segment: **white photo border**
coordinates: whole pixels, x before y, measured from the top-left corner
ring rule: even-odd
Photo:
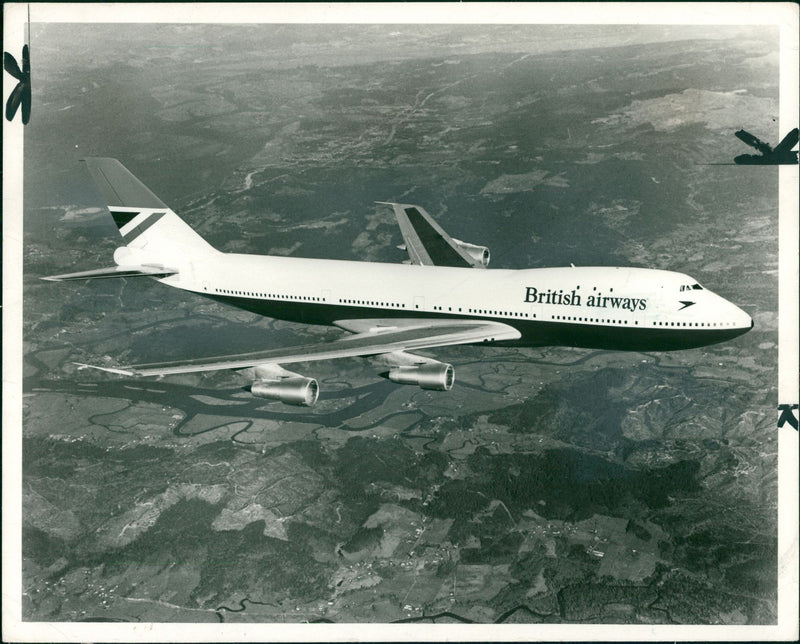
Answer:
[[[4,123],[3,134],[3,504],[2,636],[4,641],[215,642],[284,641],[404,641],[657,640],[715,640],[719,641],[798,640],[798,432],[786,423],[779,432],[778,621],[774,626],[533,625],[293,624],[174,624],[42,623],[21,621],[21,595],[22,237],[23,128],[18,119]],[[32,22],[231,23],[348,23],[531,24],[770,25],[780,27],[780,132],[785,132],[798,124],[798,6],[795,2],[629,3],[276,3],[256,4],[16,3],[4,5],[4,50],[20,52],[29,15]],[[779,171],[779,404],[798,404],[798,166],[782,166]],[[4,73],[4,102],[14,87]]]

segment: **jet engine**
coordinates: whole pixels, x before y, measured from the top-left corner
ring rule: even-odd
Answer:
[[[438,362],[434,362],[415,366],[401,366],[391,369],[388,373],[388,378],[392,381],[401,384],[412,384],[417,385],[424,389],[442,391],[448,391],[452,389],[454,382],[454,370],[452,365]]]
[[[457,239],[452,240],[458,245],[460,249],[466,252],[474,261],[479,263],[482,267],[488,267],[490,260],[490,252],[488,247],[468,243]]]
[[[298,376],[275,380],[255,380],[251,387],[252,396],[273,400],[278,400],[284,403],[301,406],[312,406],[316,403],[319,392],[319,387],[316,379]]]

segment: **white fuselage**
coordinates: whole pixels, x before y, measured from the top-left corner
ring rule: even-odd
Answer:
[[[212,297],[273,317],[326,324],[339,319],[374,317],[452,317],[500,320],[521,330],[523,337],[519,344],[561,344],[615,348],[640,348],[666,349],[699,346],[734,337],[752,328],[752,318],[727,300],[703,288],[687,275],[662,270],[616,267],[575,267],[514,270],[461,268],[217,253],[181,267],[179,274],[160,280],[164,283]]]

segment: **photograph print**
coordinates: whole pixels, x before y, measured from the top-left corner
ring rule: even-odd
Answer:
[[[223,625],[241,625],[239,639],[372,639],[609,638],[646,624],[639,637],[735,636],[737,626],[768,640],[797,635],[796,544],[797,336],[778,336],[782,320],[796,320],[797,289],[778,295],[787,224],[796,244],[797,132],[796,59],[784,57],[797,33],[797,5],[769,5],[735,19],[739,4],[695,8],[656,4],[666,17],[658,22],[639,4],[622,16],[595,6],[596,18],[520,4],[514,14],[484,18],[480,6],[364,7],[362,16],[328,6],[313,22],[289,7],[235,5],[222,23],[214,6],[99,7],[6,5],[4,261],[4,640],[136,637],[135,625],[155,623],[160,638],[220,640]]]

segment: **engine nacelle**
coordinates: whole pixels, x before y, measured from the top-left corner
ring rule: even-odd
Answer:
[[[424,389],[442,391],[448,391],[452,389],[454,382],[454,370],[452,365],[443,363],[431,363],[417,366],[402,366],[391,369],[388,374],[388,378],[392,381],[401,384],[410,384],[417,385]]]
[[[452,240],[475,261],[480,263],[484,267],[488,267],[490,260],[490,252],[488,248],[489,247],[472,244],[455,239]]]
[[[251,387],[252,396],[273,400],[278,400],[284,403],[302,406],[312,406],[318,401],[319,387],[316,379],[298,376],[276,380],[260,380],[254,381]]]

